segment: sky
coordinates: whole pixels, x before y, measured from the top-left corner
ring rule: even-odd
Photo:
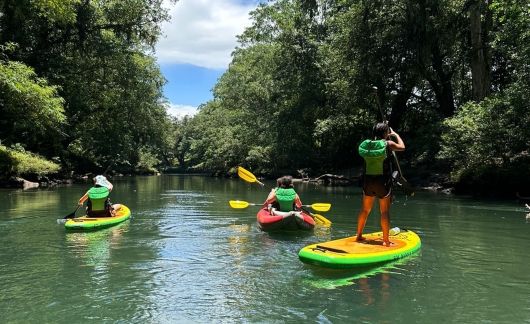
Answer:
[[[162,25],[162,36],[157,44],[155,53],[163,75],[168,80],[163,92],[170,104],[168,111],[171,115],[180,117],[195,114],[199,105],[213,98],[212,89],[220,76],[225,72],[231,60],[231,53],[237,45],[237,35],[241,34],[250,24],[249,12],[257,7],[260,0],[180,0],[176,3],[165,0],[164,4],[168,9],[172,19]]]

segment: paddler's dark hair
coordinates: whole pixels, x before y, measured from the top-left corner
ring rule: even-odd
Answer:
[[[280,183],[280,187],[283,188],[292,188],[293,186],[292,180],[292,176],[283,176],[281,179]]]
[[[383,122],[378,122],[380,123],[375,124],[373,128],[373,135],[375,138],[376,139],[384,139],[387,132],[388,132],[389,128],[388,124]]]

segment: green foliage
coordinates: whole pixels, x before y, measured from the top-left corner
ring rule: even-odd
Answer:
[[[528,101],[530,48],[528,25],[529,21],[528,8],[520,1],[509,2],[493,1],[487,7],[460,0],[426,1],[320,1],[276,0],[261,4],[251,14],[252,24],[239,38],[241,46],[234,52],[233,61],[214,89],[214,98],[191,122],[194,130],[188,157],[191,164],[225,171],[231,166],[245,163],[255,171],[273,173],[277,170],[307,168],[331,170],[351,167],[362,163],[355,152],[359,142],[370,134],[372,125],[383,118],[404,138],[408,150],[399,156],[411,166],[444,171],[454,169],[453,180],[463,181],[463,175],[486,166],[504,167],[508,172],[515,167],[514,161],[527,152]],[[483,102],[469,102],[479,92],[475,88],[478,81],[485,85],[485,93],[492,92]],[[469,46],[470,40],[476,40],[476,27],[483,28],[479,43]],[[471,23],[471,16],[479,12],[478,19]],[[377,105],[381,101],[382,117]]]
[[[0,128],[0,139],[9,144],[19,141],[29,149],[47,156],[61,156],[66,166],[81,171],[101,171],[112,163],[123,172],[133,172],[137,165],[150,165],[159,160],[172,144],[166,135],[172,127],[163,102],[162,89],[165,81],[154,58],[150,52],[160,34],[160,24],[168,18],[167,10],[162,7],[162,1],[141,0],[123,1],[36,0],[22,1],[7,0],[0,2],[0,44],[17,43],[17,47],[4,50],[0,85],[11,91],[5,98],[0,93],[0,110],[7,110],[10,115],[0,121],[13,128]],[[21,86],[12,85],[27,79]],[[29,118],[23,119],[19,116],[28,114]],[[24,71],[23,65],[32,67]],[[2,104],[2,99],[10,105]]]
[[[530,116],[528,112],[528,103],[530,98],[526,89],[513,86],[505,92],[488,98],[480,103],[469,103],[461,107],[455,116],[443,122],[446,129],[442,137],[442,148],[439,155],[440,159],[444,159],[454,166],[453,177],[454,181],[463,181],[478,184],[487,179],[493,179],[490,174],[494,170],[505,170],[499,173],[513,174],[513,179],[518,177],[521,182],[527,181],[526,173],[521,173],[520,162],[528,157],[530,146],[530,131],[528,127],[530,123]]]
[[[276,0],[261,3],[251,14],[252,23],[241,35],[230,66],[215,85],[213,100],[202,105],[197,116],[177,120],[167,117],[162,89],[165,82],[150,52],[160,33],[160,23],[169,18],[161,0],[106,1],[52,0],[13,1],[0,1],[0,113],[0,139],[7,144],[20,143],[29,150],[48,156],[60,156],[65,166],[81,170],[104,170],[113,160],[122,171],[133,171],[138,167],[150,169],[164,165],[178,165],[181,170],[197,170],[223,173],[241,164],[261,174],[308,168],[318,171],[330,171],[359,166],[362,162],[355,153],[357,144],[369,135],[374,123],[385,118],[404,139],[408,150],[400,155],[403,170],[410,166],[453,171],[453,180],[486,188],[493,169],[501,168],[507,178],[520,174],[522,180],[529,180],[524,172],[516,172],[526,160],[530,146],[528,140],[530,77],[530,16],[526,1],[479,1],[445,0],[438,1]],[[382,116],[376,102],[381,102]]]
[[[33,69],[20,62],[9,61],[11,62],[0,61],[0,116],[0,137],[6,143],[15,143],[22,139],[33,148],[37,148],[43,143],[49,143],[57,140],[61,134],[61,129],[66,119],[63,106],[64,100],[58,94],[58,87],[49,85],[45,79],[37,77]]]
[[[31,175],[44,175],[56,173],[60,170],[60,165],[30,152],[27,152],[20,148],[16,149],[11,149],[3,145],[0,145],[0,175],[6,177],[10,176]]]
[[[32,0],[31,4],[36,10],[39,15],[46,18],[50,23],[66,24],[70,24],[75,23],[76,17],[76,13],[75,9],[77,5],[81,4],[81,0]]]
[[[160,161],[157,156],[150,148],[146,147],[143,147],[138,150],[138,161],[136,167],[140,172],[155,173],[157,172],[156,166],[159,165]]]
[[[244,153],[247,149],[239,137],[245,127],[242,122],[245,120],[239,118],[240,115],[234,112],[219,110],[216,102],[212,102],[201,108],[201,113],[195,117],[189,126],[192,130],[192,143],[190,149],[190,164],[194,170],[225,171],[242,159]]]

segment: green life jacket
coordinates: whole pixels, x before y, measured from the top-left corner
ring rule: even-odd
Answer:
[[[88,192],[88,197],[90,200],[91,206],[91,210],[94,211],[98,211],[105,210],[106,208],[106,200],[109,195],[110,192],[108,188],[104,187],[92,187]]]
[[[364,159],[366,168],[365,173],[367,175],[383,175],[385,170],[384,166],[387,155],[387,142],[384,140],[371,140],[367,139],[362,142],[359,146],[358,150],[360,155]]]
[[[278,202],[280,207],[280,211],[288,212],[293,210],[293,204],[295,200],[296,196],[296,191],[292,188],[278,188],[275,193],[276,197],[276,201]]]

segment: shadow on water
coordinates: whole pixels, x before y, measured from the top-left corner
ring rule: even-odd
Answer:
[[[305,264],[304,266],[311,271],[311,276],[305,279],[306,283],[316,288],[327,289],[333,289],[344,286],[358,284],[359,280],[369,278],[381,274],[385,275],[392,274],[400,275],[402,270],[399,266],[405,265],[418,257],[421,251],[418,252],[400,259],[375,265],[358,267],[347,269],[336,269],[324,268],[313,265]],[[383,277],[388,279],[388,275]]]

